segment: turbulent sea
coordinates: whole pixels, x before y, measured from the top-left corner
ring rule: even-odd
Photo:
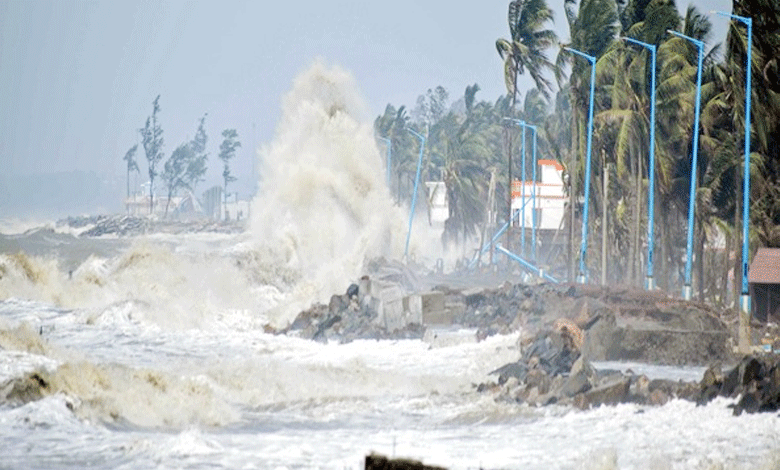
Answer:
[[[400,258],[406,233],[402,209],[395,207],[383,183],[382,162],[349,73],[318,63],[300,77],[284,101],[284,115],[275,140],[260,150],[266,187],[253,203],[255,212],[245,234],[148,235],[131,239],[84,239],[56,228],[15,229],[5,222],[0,248],[0,468],[26,469],[47,468],[157,468],[360,469],[368,452],[415,459],[454,469],[732,469],[771,469],[780,466],[780,420],[776,414],[733,416],[727,400],[719,399],[703,407],[675,400],[661,407],[622,405],[583,411],[555,406],[536,408],[497,401],[490,394],[476,393],[474,384],[492,380],[486,373],[517,358],[517,336],[494,336],[475,343],[466,331],[445,345],[416,340],[324,344],[266,332],[266,325],[283,326],[300,310],[340,292],[361,275],[364,261],[372,257]],[[631,364],[604,364],[641,370],[651,376],[699,380],[702,371]],[[413,234],[412,251],[421,260],[436,249],[435,237],[421,228]]]

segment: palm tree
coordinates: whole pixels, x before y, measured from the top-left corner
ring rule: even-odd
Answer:
[[[572,68],[569,80],[570,103],[572,108],[571,121],[571,158],[565,165],[569,180],[571,201],[579,194],[578,188],[582,187],[585,168],[586,111],[589,99],[589,68],[580,60],[574,61],[570,53],[562,51],[557,55],[555,72],[560,87],[564,80],[564,71],[568,65]],[[618,25],[618,16],[615,0],[582,0],[579,4],[574,0],[565,0],[564,6],[570,31],[570,43],[565,45],[598,58],[606,52],[614,40]],[[573,277],[574,267],[575,240],[574,233],[576,211],[575,204],[570,203],[568,227],[569,241],[569,278]],[[597,99],[596,104],[599,108],[601,89],[596,90]],[[600,72],[597,67],[597,77]]]
[[[130,188],[129,177],[131,172],[134,171],[138,172],[140,171],[135,158],[135,154],[138,148],[138,144],[136,144],[128,150],[123,158],[127,164],[127,193],[126,197],[129,202],[130,195]],[[129,213],[129,204],[127,207]]]
[[[391,172],[395,177],[397,183],[395,192],[397,203],[401,203],[402,198],[411,198],[411,188],[407,192],[402,187],[403,177],[406,176],[409,181],[416,170],[418,143],[407,130],[410,125],[410,120],[404,105],[396,109],[393,105],[388,104],[383,115],[376,118],[374,125],[375,132],[377,136],[390,139],[393,151],[393,156]]]
[[[751,225],[754,229],[757,241],[766,246],[780,247],[780,189],[780,87],[778,79],[778,64],[780,60],[780,38],[776,33],[780,28],[780,5],[771,0],[757,0],[750,2],[737,2],[734,6],[734,14],[753,18],[752,84],[751,155]],[[744,68],[747,42],[745,29],[740,23],[731,22],[727,40],[726,65],[732,78],[731,83],[734,126],[739,136],[744,134]]]
[[[711,225],[710,216],[714,216],[710,201],[716,192],[706,186],[721,178],[708,169],[723,136],[719,137],[709,129],[713,125],[712,111],[718,107],[719,93],[717,59],[719,47],[715,46],[705,53],[702,80],[702,120],[700,129],[692,129],[695,88],[694,82],[697,71],[697,49],[688,41],[675,37],[670,37],[659,46],[658,127],[658,143],[657,152],[659,204],[672,210],[662,211],[660,228],[662,257],[662,270],[678,271],[681,258],[678,254],[684,248],[674,240],[683,240],[679,229],[684,225],[682,215],[687,213],[689,201],[685,194],[691,175],[691,144],[692,132],[703,134],[700,145],[697,179],[699,183],[694,201],[697,205],[695,222],[701,225],[696,231],[697,237],[700,294],[703,284],[702,259],[707,225]],[[691,6],[687,10],[681,26],[684,34],[706,42],[712,29],[709,19]]]
[[[518,90],[518,76],[528,71],[540,92],[549,100],[551,84],[544,74],[547,70],[555,70],[545,51],[559,42],[557,36],[551,29],[544,29],[546,24],[553,21],[553,12],[548,6],[546,0],[513,0],[509,3],[507,16],[510,32],[510,39],[499,38],[496,42],[497,51],[504,62],[504,77],[508,93],[511,97],[511,117],[515,117],[515,112]],[[507,220],[511,220],[512,152],[512,133],[505,127],[504,134],[508,156],[507,161]],[[507,245],[511,251],[511,230],[507,230]]]
[[[545,77],[544,72],[553,70],[554,66],[547,56],[546,50],[556,44],[558,40],[557,36],[552,30],[544,29],[546,23],[553,21],[553,12],[548,6],[546,0],[514,0],[509,3],[508,12],[508,20],[510,32],[510,39],[499,38],[496,42],[496,49],[504,62],[505,76],[505,81],[508,93],[512,96],[513,108],[517,98],[517,82],[518,76],[528,71],[540,92],[548,99],[552,90],[550,81]]]

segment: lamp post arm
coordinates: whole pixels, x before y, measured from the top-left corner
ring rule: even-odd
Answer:
[[[586,59],[593,64],[595,63],[596,59],[595,57],[587,54],[578,50],[568,47],[563,47],[563,49],[580,56]]]
[[[678,32],[673,30],[667,30],[667,32],[674,35],[687,40],[693,43],[698,47],[703,49],[704,43],[703,41],[696,39]]]

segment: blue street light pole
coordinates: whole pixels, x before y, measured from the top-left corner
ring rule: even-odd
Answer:
[[[749,230],[749,206],[750,184],[750,149],[751,127],[752,61],[752,18],[740,16],[718,11],[717,14],[735,19],[744,23],[747,28],[746,64],[745,103],[744,171],[743,182],[743,215],[742,220],[743,224],[742,237],[742,278],[740,304],[740,309],[743,315],[740,319],[740,340],[741,346],[747,347],[748,336],[742,339],[743,329],[747,328],[750,311],[750,300],[748,288],[748,280]]]
[[[647,48],[651,54],[652,69],[651,70],[651,87],[650,122],[649,165],[648,232],[647,272],[645,286],[647,290],[652,290],[655,288],[654,275],[653,254],[654,250],[654,199],[655,161],[654,157],[655,143],[655,119],[656,69],[656,46],[628,37],[622,37],[622,39]]]
[[[521,191],[523,203],[521,209],[522,222],[521,227],[522,227],[521,238],[521,252],[523,256],[526,256],[526,246],[525,242],[526,238],[526,228],[525,224],[526,220],[525,210],[526,202],[525,194],[526,178],[526,130],[524,121],[519,121],[518,123],[522,128],[522,137],[521,141],[522,149],[522,163],[521,167],[522,175],[522,189]]]
[[[523,221],[522,224],[523,231],[522,238],[522,250],[525,255],[525,205],[526,207],[525,192],[526,159],[525,148],[525,128],[531,129],[533,136],[532,157],[533,171],[532,176],[533,180],[532,207],[532,237],[533,247],[532,252],[534,260],[536,257],[536,246],[537,242],[536,233],[536,196],[537,162],[536,158],[537,140],[537,127],[518,119],[504,118],[513,122],[523,128],[522,144],[523,152],[523,160],[522,164],[523,182],[522,197],[523,203],[521,208]]]
[[[585,187],[581,246],[580,253],[579,273],[577,281],[583,285],[587,279],[586,270],[586,261],[588,230],[588,216],[590,185],[592,132],[593,124],[594,92],[595,82],[595,68],[596,58],[577,50],[568,47],[564,47],[565,50],[578,55],[588,60],[591,65],[589,112],[588,126]],[[575,195],[570,195],[572,204],[573,204]]]
[[[533,166],[532,175],[533,183],[532,206],[532,237],[533,243],[532,254],[532,258],[536,263],[536,255],[537,241],[536,228],[537,224],[536,215],[536,197],[537,189],[536,185],[537,175],[537,168],[538,164],[536,155],[537,147],[537,127],[526,123],[526,127],[532,130],[533,135],[532,154],[532,162]]]
[[[413,196],[412,195],[412,200],[408,231],[405,246],[404,258],[407,258],[408,254],[413,217],[414,217],[419,182],[421,171],[421,167],[424,147],[425,145],[425,137],[411,129],[406,129],[420,140],[420,149],[418,163],[416,173]]]
[[[537,167],[536,153],[537,145],[537,127],[523,121],[515,120],[516,123],[524,128],[527,128],[531,130],[533,135],[532,154],[532,162],[533,168],[532,177],[533,181],[532,198],[532,241],[533,245],[532,250],[532,256],[535,261],[536,257],[536,246],[537,242],[536,233],[536,197],[537,187],[536,189]],[[525,176],[526,172],[525,167],[525,152],[523,155],[523,180],[524,184],[523,189],[523,218],[525,218],[524,208],[526,204],[525,197]],[[523,133],[523,144],[525,141],[525,133]]]
[[[701,84],[701,78],[704,42],[668,29],[669,33],[689,41],[696,45],[698,50],[697,82],[695,104],[695,117],[693,131],[693,142],[690,185],[688,219],[687,245],[685,275],[685,283],[683,289],[683,298],[690,301],[692,297],[691,278],[692,253],[695,198],[697,170],[698,144]]]
[[[389,138],[381,137],[377,137],[386,142],[387,147],[387,151],[386,164],[387,168],[386,172],[388,189],[390,186],[391,169],[392,147],[392,142]]]

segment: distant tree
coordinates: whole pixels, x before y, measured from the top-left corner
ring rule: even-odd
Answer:
[[[156,169],[157,164],[162,160],[163,156],[162,148],[164,144],[164,140],[162,136],[163,132],[158,122],[157,115],[160,111],[159,102],[160,95],[158,95],[153,102],[153,112],[151,116],[147,118],[144,128],[138,130],[142,137],[142,142],[148,163],[148,172],[150,180],[149,192],[150,196],[150,215],[153,211],[154,203],[154,181],[158,173]]]
[[[223,175],[224,185],[224,198],[225,208],[226,210],[227,194],[227,189],[228,183],[237,180],[230,172],[229,162],[235,155],[236,149],[242,145],[238,139],[238,135],[236,129],[226,129],[222,132],[223,140],[220,147],[219,159],[223,161],[224,165]]]
[[[414,120],[419,124],[430,126],[442,119],[446,113],[449,103],[449,93],[443,86],[439,85],[434,89],[428,89],[425,95],[418,96],[413,114]]]
[[[185,180],[187,188],[193,191],[196,185],[203,180],[207,169],[206,162],[209,154],[205,151],[208,138],[205,129],[205,118],[207,114],[203,114],[205,115],[200,119],[198,128],[194,137],[190,144],[192,148],[193,156],[189,162],[187,168]]]
[[[165,210],[165,217],[167,217],[170,201],[176,193],[178,189],[185,186],[185,176],[188,165],[194,155],[191,144],[188,142],[178,146],[172,153],[168,160],[165,162],[164,169],[161,175],[166,184],[168,192]]]
[[[130,188],[129,177],[131,172],[134,171],[138,172],[139,168],[135,159],[135,154],[137,150],[138,145],[136,144],[128,150],[123,158],[123,160],[127,162],[127,196],[128,200],[130,196]]]
[[[192,191],[197,183],[202,180],[206,170],[206,160],[208,155],[205,151],[207,137],[204,126],[205,114],[200,120],[198,129],[194,139],[177,147],[166,162],[161,176],[165,182],[168,190],[168,194],[165,211],[165,216],[167,217],[170,202],[180,189],[186,189]]]

